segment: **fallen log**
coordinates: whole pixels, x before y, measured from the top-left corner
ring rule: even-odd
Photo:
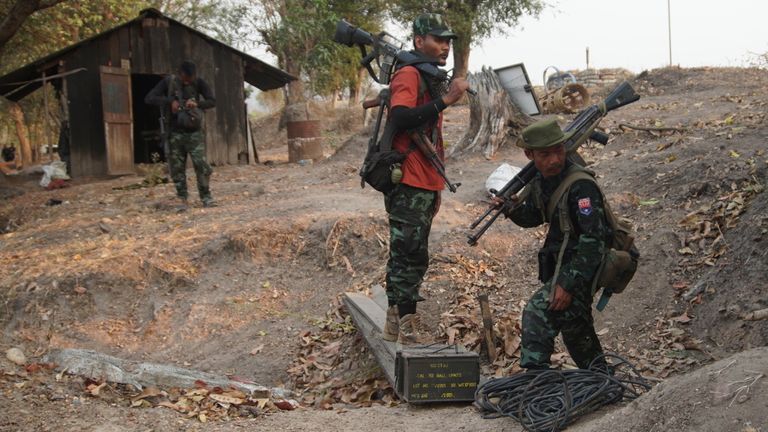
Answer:
[[[44,359],[44,362],[57,364],[57,370],[73,375],[80,375],[94,380],[131,385],[140,390],[145,387],[172,388],[193,388],[203,381],[208,387],[232,388],[245,392],[251,397],[260,398],[268,398],[272,395],[279,397],[286,397],[286,391],[282,389],[272,389],[255,384],[231,379],[227,377],[200,371],[153,363],[145,363],[126,360],[89,350],[75,349],[64,349],[49,353]]]

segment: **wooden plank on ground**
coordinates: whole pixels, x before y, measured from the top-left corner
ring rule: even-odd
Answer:
[[[395,361],[397,349],[396,343],[383,340],[381,337],[385,322],[386,316],[385,310],[380,307],[376,302],[366,295],[358,293],[345,293],[344,302],[358,329],[370,347],[387,378],[394,388],[396,388],[395,369]]]
[[[377,284],[372,287],[371,291],[372,297],[375,303],[379,305],[385,312],[388,307],[388,301],[385,289],[381,285]]]

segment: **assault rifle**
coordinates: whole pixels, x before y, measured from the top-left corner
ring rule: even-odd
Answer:
[[[168,173],[169,181],[173,182],[173,177],[170,152],[169,139],[169,135],[167,120],[165,115],[166,107],[160,107],[160,113],[159,122],[160,130],[159,134],[161,143],[163,150],[164,155],[168,169]]]
[[[607,113],[621,107],[639,100],[639,96],[627,81],[623,82],[608,95],[603,102],[590,106],[582,111],[566,127],[564,132],[573,133],[564,143],[568,157],[571,161],[584,165],[584,161],[577,152],[579,148],[587,139],[591,139],[603,145],[608,143],[609,137],[604,133],[594,130]],[[491,191],[495,196],[505,199],[503,204],[493,204],[477,219],[469,226],[472,231],[486,221],[476,232],[468,235],[468,243],[474,247],[480,238],[504,211],[511,202],[510,198],[522,190],[534,177],[538,171],[535,167],[533,162],[529,162],[526,166],[499,191]]]
[[[413,52],[402,49],[404,43],[386,32],[382,32],[375,36],[341,19],[337,24],[334,41],[347,46],[357,45],[361,51],[362,57],[361,63],[367,70],[372,78],[379,84],[388,85],[393,74],[397,67],[409,65],[440,82],[446,83],[451,80],[448,72],[435,66],[437,59],[426,57]],[[453,183],[447,178],[444,165],[437,155],[433,145],[423,133],[413,133],[412,138],[418,149],[429,161],[443,179],[451,192],[455,192],[460,183]],[[389,88],[384,88],[377,98],[363,103],[365,109],[375,107],[379,108],[373,133],[369,141],[369,152],[378,145],[379,135],[384,109],[389,107]],[[377,75],[373,67],[374,60],[379,71]],[[476,95],[475,91],[467,89],[468,94]],[[367,52],[366,46],[371,46],[371,53]],[[362,177],[365,166],[359,172]],[[364,186],[362,179],[360,184]]]

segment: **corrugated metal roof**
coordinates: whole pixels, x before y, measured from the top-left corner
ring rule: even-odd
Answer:
[[[119,25],[111,29],[81,41],[30,63],[5,75],[0,78],[0,95],[9,95],[8,98],[16,102],[41,87],[42,83],[35,80],[41,77],[44,72],[47,76],[58,73],[58,60],[65,55],[121,28],[135,23],[145,18],[163,18],[189,31],[206,40],[216,44],[225,49],[232,51],[243,59],[245,63],[244,81],[262,90],[278,89],[297,78],[250,55],[236,49],[224,43],[161,13],[155,9],[145,9],[134,19]]]

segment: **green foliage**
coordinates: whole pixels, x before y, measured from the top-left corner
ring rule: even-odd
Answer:
[[[332,38],[338,20],[343,18],[372,32],[376,32],[381,28],[386,4],[383,0],[362,0],[358,1],[344,0],[252,0],[259,10],[255,17],[255,22],[262,38],[262,43],[277,57],[281,67],[305,81],[314,94],[327,95],[343,88],[356,86],[360,80],[358,72],[360,55],[357,48],[349,48],[333,42]]]
[[[544,0],[449,0],[445,1],[435,0],[398,0],[392,4],[392,17],[410,28],[410,24],[417,15],[424,12],[441,13],[461,40],[471,44],[475,44],[495,33],[505,34],[508,29],[516,26],[521,16],[528,15],[537,16],[545,6]]]
[[[236,0],[70,0],[30,15],[14,37],[9,42],[0,53],[0,75],[60,49],[107,30],[136,17],[143,8],[154,7],[175,19],[212,36],[239,49],[247,49],[256,43],[252,30],[243,25],[243,17],[249,13],[248,5]],[[12,0],[0,0],[0,8],[8,8]]]
[[[205,33],[240,50],[246,50],[256,45],[255,34],[249,26],[243,25],[245,18],[251,13],[248,5],[239,0],[149,0],[151,6],[161,11],[165,14],[189,26]]]
[[[537,16],[546,5],[545,0],[405,0],[399,0],[393,3],[392,17],[396,20],[409,27],[414,18],[419,14],[425,12],[432,12],[442,14],[458,37],[453,46],[454,74],[462,77],[467,73],[470,47],[495,33],[503,34],[518,24],[520,17],[527,15]]]
[[[140,10],[148,6],[147,0],[80,0],[76,1],[67,1],[30,15],[19,30],[3,49],[0,55],[0,74],[5,73],[46,55],[111,28],[136,16]],[[2,0],[7,4],[10,0]]]
[[[265,112],[269,114],[273,113],[281,109],[284,104],[283,89],[274,89],[276,90],[265,91],[259,91],[256,96],[256,99],[261,106],[263,107]]]

